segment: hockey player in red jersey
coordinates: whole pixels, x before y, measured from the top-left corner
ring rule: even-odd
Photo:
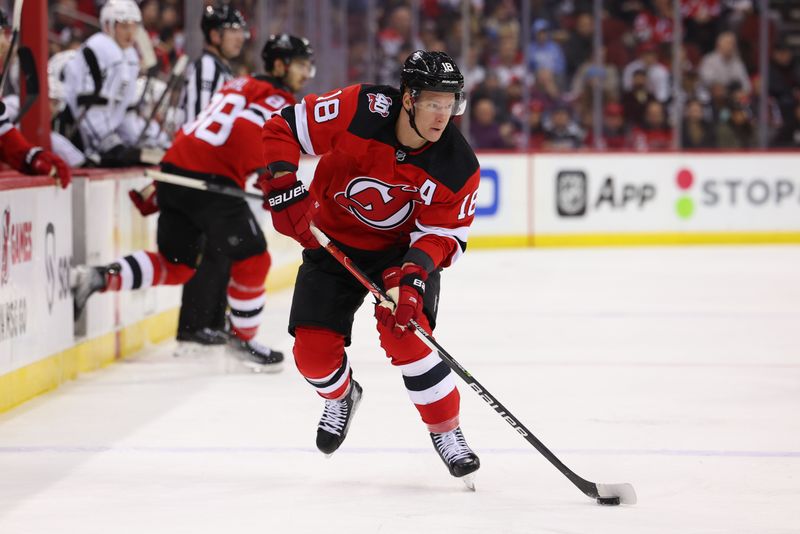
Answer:
[[[294,238],[306,248],[297,278],[289,323],[289,332],[295,336],[294,355],[299,371],[326,402],[317,432],[317,448],[330,455],[343,443],[363,390],[354,378],[344,347],[349,346],[353,319],[367,292],[312,236],[308,228],[311,220],[373,279],[382,279],[384,287],[397,304],[396,309],[376,305],[380,343],[393,365],[400,369],[409,395],[430,433],[434,446],[454,477],[469,477],[479,468],[479,459],[466,443],[459,424],[459,394],[451,370],[406,327],[413,318],[430,332],[435,327],[441,270],[453,264],[465,250],[469,227],[474,217],[480,172],[475,154],[450,119],[464,111],[463,77],[453,59],[441,52],[416,51],[403,63],[400,90],[386,86],[354,85],[319,96],[311,94],[264,125],[263,137],[265,159],[273,178],[259,180],[276,230]],[[295,175],[301,153],[322,155],[308,193]]]
[[[265,300],[265,281],[271,262],[264,235],[244,199],[163,183],[157,186],[157,200],[160,211],[157,234],[158,252],[138,251],[106,266],[76,268],[73,285],[76,315],[80,313],[90,295],[97,291],[146,288],[155,285],[185,284],[193,276],[206,242],[232,260],[231,277],[227,290],[231,336],[230,350],[256,371],[278,371],[284,356],[255,341]],[[184,126],[162,160],[161,171],[213,183],[244,188],[247,177],[253,172],[264,172],[265,166],[261,142],[261,129],[269,117],[295,101],[292,91],[300,89],[313,73],[312,50],[307,40],[284,34],[269,40],[262,54],[266,61],[273,57],[271,46],[282,39],[290,47],[295,40],[303,43],[303,53],[291,52],[295,56],[285,67],[298,75],[288,77],[294,87],[286,87],[276,77],[262,76],[236,78],[226,83],[194,121]]]
[[[27,174],[51,175],[62,188],[66,188],[71,182],[71,172],[69,166],[59,157],[53,153],[42,148],[31,144],[23,136],[13,125],[5,105],[0,100],[0,160],[20,172]]]

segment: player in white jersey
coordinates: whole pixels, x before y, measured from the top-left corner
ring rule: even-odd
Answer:
[[[72,60],[77,53],[77,50],[67,50],[54,54],[48,61],[47,69],[48,83],[48,95],[50,103],[51,116],[53,121],[51,132],[51,144],[54,152],[67,162],[70,167],[81,167],[87,162],[83,153],[68,139],[62,134],[58,123],[63,117],[62,113],[66,107],[66,89],[62,78],[64,68],[68,62]]]
[[[132,0],[109,0],[100,11],[101,32],[95,34],[87,40],[73,59],[64,67],[65,100],[74,121],[74,141],[88,157],[100,165],[110,167],[135,165],[141,163],[141,149],[135,146],[142,129],[127,111],[136,103],[136,82],[140,67],[139,57],[133,46],[135,34],[142,19],[138,5]]]

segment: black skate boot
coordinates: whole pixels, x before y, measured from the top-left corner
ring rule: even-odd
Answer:
[[[276,373],[282,370],[282,364],[284,357],[283,353],[269,348],[253,339],[246,341],[234,336],[230,336],[227,348],[228,352],[239,360],[246,366],[255,372],[262,373]]]
[[[116,274],[120,272],[121,268],[118,263],[114,263],[108,266],[103,266],[95,267],[83,265],[79,265],[71,269],[70,274],[70,281],[71,291],[73,295],[73,302],[74,320],[78,320],[82,313],[90,296],[96,292],[106,289],[107,279],[107,274]]]
[[[460,427],[458,427],[452,431],[443,433],[431,433],[430,435],[435,448],[447,467],[451,475],[461,479],[466,484],[468,488],[474,491],[474,473],[480,468],[480,462],[478,456],[470,449],[465,440]]]
[[[196,344],[208,346],[224,345],[228,343],[228,335],[222,331],[205,327],[198,330],[190,331],[179,331],[176,337],[177,341],[182,342],[196,343]]]
[[[323,413],[318,425],[316,444],[319,450],[329,456],[333,454],[340,446],[346,437],[353,416],[360,403],[362,395],[362,388],[356,381],[351,379],[351,385],[348,392],[342,400],[326,400]]]
[[[216,330],[206,327],[191,331],[185,330],[179,330],[176,338],[178,345],[174,354],[176,357],[185,356],[197,353],[204,353],[210,351],[216,347],[225,346],[228,342],[228,335],[224,332],[220,330]]]

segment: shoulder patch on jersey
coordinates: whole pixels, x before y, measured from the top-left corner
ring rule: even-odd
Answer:
[[[479,163],[473,150],[456,126],[451,122],[446,129],[440,140],[425,150],[417,153],[409,153],[404,161],[398,163],[417,166],[450,190],[455,193],[462,189],[479,168]]]
[[[389,86],[364,84],[359,92],[356,112],[347,130],[354,135],[366,139],[373,139],[393,146],[395,142],[394,129],[394,121],[401,108],[400,90]]]
[[[373,113],[379,114],[385,118],[389,116],[392,99],[384,94],[382,93],[366,93],[369,100],[369,110]]]

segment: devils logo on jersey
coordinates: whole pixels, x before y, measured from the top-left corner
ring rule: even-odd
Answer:
[[[374,178],[366,177],[357,177],[350,182],[344,192],[336,193],[334,197],[337,203],[348,211],[365,224],[381,230],[387,230],[400,226],[410,217],[415,207],[415,203],[423,203],[419,188],[407,185],[390,185]]]
[[[392,103],[392,99],[382,93],[368,93],[369,103],[369,110],[374,113],[380,114],[384,118],[388,116],[390,112],[390,107]]]

